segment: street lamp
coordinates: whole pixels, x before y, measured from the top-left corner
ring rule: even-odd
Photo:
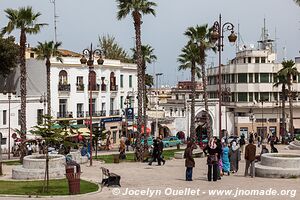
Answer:
[[[91,43],[90,49],[84,49],[82,53],[83,53],[82,57],[80,60],[81,64],[87,64],[87,65],[89,68],[89,83],[90,87],[88,87],[90,90],[90,103],[89,107],[90,123],[90,166],[92,166],[92,134],[93,130],[92,123],[92,100],[92,78],[91,78],[93,70],[94,70],[94,58],[96,57],[100,57],[96,60],[99,65],[103,65],[104,61],[102,58],[102,51],[99,49],[93,49]]]
[[[154,134],[155,138],[159,136],[159,132],[158,121],[158,112],[159,100],[158,91],[159,89],[158,86],[159,88],[158,84],[158,80],[159,76],[161,76],[164,74],[162,73],[158,73],[154,74],[156,75],[156,95],[157,99],[156,106],[156,127],[155,136]]]
[[[126,127],[126,131],[125,129],[126,133],[126,137],[128,138],[128,110],[130,102],[130,98],[128,94],[127,94],[124,104],[126,106],[125,113],[125,121],[126,125],[125,123]]]
[[[222,109],[221,101],[222,103],[221,95],[222,97],[221,84],[221,53],[223,50],[223,46],[224,46],[223,42],[224,38],[224,32],[227,31],[231,31],[231,33],[228,37],[229,42],[233,43],[236,41],[237,37],[234,32],[234,26],[232,23],[228,22],[227,22],[222,25],[222,18],[220,13],[219,17],[219,21],[215,21],[212,28],[213,29],[211,33],[211,40],[213,43],[217,42],[217,49],[219,53],[219,60],[218,79],[218,86],[219,108],[219,129],[220,139],[222,136],[222,121],[221,123],[222,116],[221,107]]]
[[[11,121],[10,117],[11,113],[10,114],[11,110],[11,97],[12,93],[14,95],[16,95],[16,90],[15,92],[14,90],[9,92],[3,91],[4,96],[5,95],[8,94],[8,111],[9,109],[8,118],[8,159],[10,159],[10,154],[11,152],[10,147],[11,149],[10,144],[11,133],[10,131],[11,127],[10,129]],[[1,149],[1,145],[0,143],[0,147]]]

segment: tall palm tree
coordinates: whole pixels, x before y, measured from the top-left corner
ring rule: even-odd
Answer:
[[[286,95],[287,97],[286,91],[286,87],[288,80],[287,82],[286,76],[281,74],[277,73],[276,78],[277,82],[274,85],[274,87],[279,87],[281,84],[282,101],[282,107],[281,105],[282,111],[282,116],[283,132],[282,142],[284,142],[286,134],[286,120],[285,107]]]
[[[207,82],[206,71],[205,67],[207,54],[206,55],[206,51],[210,50],[214,50],[215,52],[215,49],[209,38],[210,34],[210,32],[207,24],[205,24],[205,25],[193,27],[189,27],[185,33],[185,34],[189,39],[191,44],[196,42],[199,48],[199,65],[201,65],[201,69],[203,86],[203,90],[204,94],[203,94],[205,106],[205,115],[206,119],[207,133],[209,139],[211,135],[211,122],[209,116],[208,102],[207,87]]]
[[[141,33],[142,15],[147,14],[151,14],[155,16],[155,11],[153,7],[155,7],[156,3],[148,1],[149,0],[115,0],[118,4],[118,8],[117,19],[120,20],[124,18],[131,13],[134,23],[136,42],[137,59],[136,61],[137,65],[138,85],[138,110],[137,129],[138,133],[141,133],[142,117],[142,93],[143,87],[142,74],[143,68],[142,64],[141,43]],[[136,157],[140,162],[142,159],[142,154],[140,146],[140,134],[138,134],[137,139]]]
[[[286,77],[288,89],[289,103],[290,116],[289,131],[293,137],[294,132],[293,119],[293,95],[291,87],[293,83],[293,76],[297,76],[299,73],[295,65],[295,63],[293,60],[289,60],[287,61],[283,61],[282,64],[283,68],[277,72],[279,74]]]
[[[146,72],[147,64],[150,64],[157,59],[156,55],[153,54],[154,50],[150,45],[142,45],[141,47],[142,59],[142,63],[143,69],[142,73],[143,91],[143,114],[144,134],[146,134],[147,126],[146,128],[147,122],[146,112],[147,110],[147,91],[146,76]],[[134,49],[132,49],[133,53],[133,58],[136,59],[137,57],[137,51]],[[145,141],[147,141],[146,139]]]
[[[2,34],[6,33],[10,34],[13,30],[18,29],[20,30],[20,69],[21,75],[20,79],[21,101],[21,128],[22,134],[26,134],[26,80],[27,76],[26,69],[26,62],[25,58],[26,44],[27,39],[26,34],[36,34],[40,32],[40,28],[47,24],[40,24],[36,23],[37,19],[42,14],[33,12],[32,7],[22,7],[17,10],[15,9],[6,9],[5,11],[6,15],[9,20],[8,24],[2,30]]]
[[[178,58],[178,62],[180,63],[178,70],[190,70],[191,72],[192,91],[191,96],[191,120],[190,133],[190,137],[194,140],[196,139],[195,126],[195,78],[197,74],[198,78],[200,77],[200,70],[198,66],[197,68],[197,63],[199,63],[199,50],[198,45],[192,42],[188,42],[188,44],[181,50],[183,54],[180,54]]]
[[[27,76],[26,67],[26,61],[25,56],[27,36],[26,34],[35,34],[39,33],[41,28],[47,24],[41,23],[36,23],[41,13],[37,12],[36,14],[31,7],[22,7],[17,10],[15,9],[9,9],[11,8],[5,10],[6,15],[9,20],[7,25],[2,29],[2,34],[6,33],[10,34],[13,30],[18,29],[20,30],[20,82],[21,104],[21,119],[20,117],[21,125],[21,137],[24,142],[26,139],[26,96],[27,92],[26,83]],[[23,158],[25,151],[24,145],[22,145],[21,158],[21,162]]]
[[[300,0],[294,0],[296,4],[298,4],[300,7]]]
[[[37,59],[42,60],[46,60],[45,65],[46,65],[47,85],[47,115],[50,116],[51,116],[51,100],[50,81],[50,69],[51,65],[50,58],[52,57],[56,57],[57,60],[61,62],[62,62],[61,54],[58,49],[61,45],[62,44],[61,42],[57,42],[55,43],[52,41],[47,42],[45,41],[44,43],[38,42],[38,43],[37,47],[32,50],[37,54]]]

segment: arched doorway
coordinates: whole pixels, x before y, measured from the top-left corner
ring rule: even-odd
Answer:
[[[181,140],[185,140],[185,133],[183,131],[179,131],[178,133],[177,131],[176,137]]]
[[[195,118],[196,122],[196,132],[197,142],[201,142],[206,143],[208,139],[207,130],[207,123],[211,124],[210,125],[210,129],[212,130],[212,119],[209,113],[207,113],[207,114],[209,118],[207,122],[206,117],[206,111],[203,110],[197,114]],[[212,135],[212,132],[211,133]]]
[[[160,125],[159,123],[159,135],[162,135],[163,138],[168,137],[172,134],[171,133],[170,129],[166,126]]]
[[[64,85],[68,84],[68,75],[66,71],[65,70],[61,70],[59,73],[59,83],[60,85]]]

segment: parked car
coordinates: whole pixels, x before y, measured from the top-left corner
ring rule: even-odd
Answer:
[[[169,136],[171,137],[167,137],[162,140],[162,141],[164,145],[164,147],[169,147],[176,146],[178,144],[182,144],[182,141],[180,140],[175,136]]]
[[[153,145],[153,137],[149,136],[151,137],[148,137],[147,143],[148,145],[149,146]],[[144,139],[142,139],[141,142],[142,145],[144,145]]]

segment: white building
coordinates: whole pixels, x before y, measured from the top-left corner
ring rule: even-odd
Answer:
[[[87,66],[80,63],[80,55],[68,51],[67,57],[63,57],[63,63],[58,62],[55,58],[51,59],[51,115],[57,120],[71,120],[76,123],[89,124],[89,108],[90,90],[92,90],[92,106],[93,126],[104,126],[106,130],[110,130],[112,134],[113,143],[117,143],[121,135],[122,127],[122,118],[125,107],[124,104],[128,95],[130,107],[137,109],[137,102],[135,97],[137,88],[137,69],[135,64],[122,63],[118,60],[114,60],[104,59],[104,65],[98,65],[95,60],[94,69],[91,73],[91,84],[89,84],[89,70]],[[44,101],[46,96],[46,69],[44,61],[36,60],[35,56],[32,52],[28,52],[27,67],[28,78],[27,79],[27,129],[30,130],[40,119],[46,108],[46,102]],[[20,128],[18,113],[20,109],[19,84],[19,70],[17,69],[15,73],[6,79],[2,79],[2,87],[0,87],[1,94],[4,90],[11,91],[15,90],[17,94],[12,96],[10,114],[11,122],[10,124],[11,130]],[[4,134],[4,138],[7,138],[8,128],[8,94],[4,95],[0,94],[0,131]],[[11,84],[8,80],[14,80]]]

